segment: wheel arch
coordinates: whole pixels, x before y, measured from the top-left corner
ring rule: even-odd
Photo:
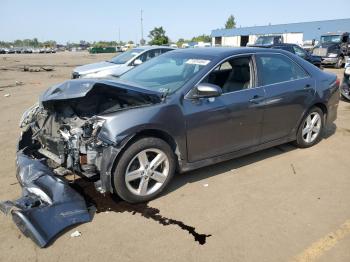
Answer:
[[[133,143],[141,138],[148,137],[155,137],[163,140],[167,143],[168,143],[175,155],[177,159],[176,160],[176,169],[178,170],[180,162],[183,157],[181,152],[183,152],[180,147],[179,144],[173,136],[172,136],[167,132],[160,129],[151,128],[147,129],[144,129],[137,132],[132,135],[128,136],[125,140],[121,149],[113,164],[113,170],[111,171],[114,171],[119,160],[119,159],[126,149]]]
[[[324,121],[325,124],[326,122],[328,111],[327,107],[324,103],[320,102],[315,102],[317,103],[314,103],[305,110],[300,119],[296,129],[295,128],[295,132],[298,132],[299,129],[303,121],[303,120],[307,114],[313,107],[317,107],[321,109],[323,113]]]

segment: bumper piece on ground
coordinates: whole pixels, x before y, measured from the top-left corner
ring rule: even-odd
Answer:
[[[29,157],[20,150],[17,154],[17,178],[22,187],[22,197],[14,201],[8,201],[0,202],[0,210],[7,215],[11,214],[15,223],[25,236],[30,237],[38,246],[43,247],[47,246],[59,233],[68,227],[78,224],[88,222],[92,220],[92,214],[90,214],[83,197],[70,187],[68,183],[59,178],[55,177],[52,171],[42,161]]]

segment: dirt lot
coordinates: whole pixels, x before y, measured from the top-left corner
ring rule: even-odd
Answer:
[[[0,261],[145,261],[248,261],[350,261],[350,164],[349,160],[350,142],[350,104],[341,100],[336,125],[330,129],[321,143],[310,149],[297,149],[290,145],[284,145],[185,174],[177,176],[163,196],[145,205],[132,206],[95,194],[100,212],[96,214],[92,222],[74,228],[61,235],[52,245],[45,249],[40,249],[22,235],[11,220],[4,216],[0,215]],[[21,193],[15,177],[15,151],[17,138],[19,133],[18,122],[23,111],[37,100],[40,93],[49,86],[69,78],[74,66],[110,58],[112,54],[94,55],[83,53],[58,53],[56,54],[0,55],[0,199],[16,199]],[[52,66],[55,71],[22,72],[25,65],[35,69],[44,66]],[[69,234],[78,229],[82,237],[71,238]],[[343,71],[330,70],[341,76]]]

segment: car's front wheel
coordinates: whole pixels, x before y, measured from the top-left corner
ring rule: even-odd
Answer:
[[[323,112],[320,108],[316,107],[313,107],[306,115],[302,121],[301,125],[300,126],[297,135],[296,145],[299,147],[304,148],[310,147],[316,144],[321,140],[323,131],[324,123],[324,116]]]
[[[161,139],[152,137],[145,137],[136,141],[126,149],[119,160],[114,173],[114,188],[116,193],[123,199],[128,202],[133,203],[149,201],[159,194],[166,186],[170,181],[174,174],[176,167],[174,153],[168,143]]]

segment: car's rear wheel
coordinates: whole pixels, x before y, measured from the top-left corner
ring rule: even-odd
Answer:
[[[133,203],[149,201],[159,194],[166,186],[170,181],[174,174],[175,170],[175,160],[174,153],[169,145],[162,139],[151,137],[146,137],[136,141],[126,149],[119,160],[114,173],[114,188],[116,193],[123,199],[128,202]]]
[[[316,144],[321,140],[324,126],[324,116],[323,112],[320,108],[316,107],[313,107],[306,115],[303,120],[298,130],[296,142],[296,145],[301,148],[305,148],[310,147]]]

